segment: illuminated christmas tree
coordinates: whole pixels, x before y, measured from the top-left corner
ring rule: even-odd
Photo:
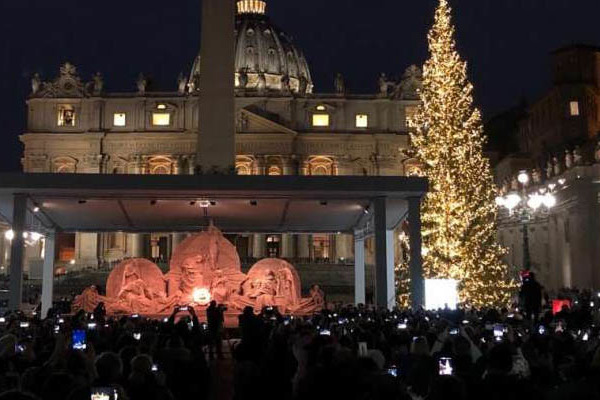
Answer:
[[[459,281],[461,303],[477,307],[508,304],[514,287],[508,268],[501,260],[505,250],[496,242],[496,225],[497,207],[495,203],[496,191],[488,160],[483,154],[484,137],[480,112],[473,105],[473,87],[467,78],[467,66],[455,49],[455,30],[451,20],[451,10],[447,0],[440,0],[435,16],[435,22],[428,36],[430,57],[424,66],[421,96],[422,105],[413,122],[417,129],[410,135],[416,156],[430,182],[430,190],[423,204],[423,245],[424,267],[426,278],[445,278]]]

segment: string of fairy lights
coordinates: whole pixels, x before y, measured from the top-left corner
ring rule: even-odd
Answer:
[[[508,266],[501,261],[505,251],[496,241],[497,194],[489,162],[482,152],[485,141],[480,113],[473,105],[473,87],[467,77],[467,64],[456,51],[455,32],[451,17],[451,9],[447,0],[440,0],[436,11],[434,24],[428,35],[430,57],[423,68],[423,88],[420,93],[421,105],[412,122],[416,128],[411,134],[411,140],[416,157],[420,163],[422,172],[430,180],[430,190],[425,199],[423,207],[423,256],[425,279],[452,279],[459,282],[459,296],[462,303],[474,307],[496,306],[509,304],[516,283],[511,279]],[[398,293],[408,284],[408,262],[404,260],[397,265]],[[407,305],[408,297],[398,297],[401,305]]]

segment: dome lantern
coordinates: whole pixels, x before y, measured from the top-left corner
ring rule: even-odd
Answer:
[[[259,14],[264,15],[266,11],[266,2],[262,0],[238,0],[237,3],[237,10],[238,14]]]

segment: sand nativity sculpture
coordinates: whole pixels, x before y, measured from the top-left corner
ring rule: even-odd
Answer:
[[[324,306],[324,294],[317,285],[313,285],[307,298],[301,298],[301,283],[295,267],[284,260],[273,258],[263,259],[254,264],[245,275],[241,270],[241,262],[235,246],[224,237],[219,229],[211,225],[207,231],[191,235],[176,248],[171,259],[169,272],[164,275],[157,265],[146,259],[129,259],[122,262],[110,273],[106,285],[106,295],[102,296],[94,286],[85,289],[73,302],[73,311],[84,310],[91,313],[101,302],[105,305],[108,315],[126,314],[159,315],[172,313],[174,307],[185,305],[193,307],[199,311],[205,309],[212,299],[228,307],[229,312],[241,311],[248,305],[259,311],[266,307],[277,307],[282,314],[310,314],[321,310]]]

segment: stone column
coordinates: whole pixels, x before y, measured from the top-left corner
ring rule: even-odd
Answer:
[[[133,258],[140,258],[144,257],[144,238],[143,234],[127,234],[127,256]]]
[[[306,259],[310,258],[310,248],[309,243],[310,235],[306,234],[302,234],[297,236],[298,240],[298,244],[297,255],[299,258]]]
[[[172,244],[173,252],[181,242],[186,239],[187,235],[186,233],[173,233],[172,236]]]
[[[266,175],[267,171],[266,170],[266,161],[264,156],[256,156],[253,167],[253,175]]]
[[[337,241],[336,236],[338,235],[330,234],[332,235],[328,235],[329,248],[329,252],[328,257],[330,262],[332,263],[336,263],[338,258],[337,245],[336,247]]]
[[[388,245],[389,241],[389,234],[387,228],[387,209],[385,197],[380,197],[375,199],[375,214],[374,218],[375,222],[375,258],[376,286],[375,290],[376,294],[376,302],[377,306],[389,308],[389,306],[395,299],[395,295],[394,291],[389,289],[394,287],[394,268],[393,263],[394,257],[393,253],[394,247]]]
[[[413,310],[425,305],[425,288],[422,263],[422,244],[421,221],[421,198],[418,197],[408,198],[409,208],[409,212],[408,216],[409,226],[410,256],[411,299]]]
[[[266,238],[264,234],[254,234],[253,236],[253,240],[252,257],[257,259],[264,258],[265,254]]]
[[[352,258],[352,251],[351,246],[352,236],[345,234],[337,234],[335,237],[335,243],[337,260],[347,261]]]
[[[44,242],[44,255],[42,279],[41,319],[48,317],[47,316],[48,310],[53,306],[53,284],[54,272],[55,250],[55,232],[51,232],[46,235]]]
[[[301,161],[300,168],[300,172],[299,170],[300,175],[306,176],[309,175],[310,169],[308,160],[304,159]]]
[[[188,157],[188,174],[193,175],[196,163],[196,157],[195,155],[191,155],[189,156]]]
[[[197,145],[197,170],[206,173],[216,168],[219,172],[228,172],[235,169],[235,108],[234,97],[235,55],[234,51],[235,43],[234,35],[235,25],[235,4],[233,0],[202,0],[202,18],[200,76],[199,117],[200,124]]]
[[[178,175],[182,174],[182,167],[181,169],[182,163],[183,161],[181,156],[177,156],[173,157],[173,163],[172,172],[174,175]]]
[[[282,170],[283,175],[297,175],[297,172],[295,166],[294,160],[290,157],[284,157],[283,160],[283,172]]]
[[[282,234],[281,237],[281,257],[284,258],[291,259],[295,258],[295,254],[296,254],[294,246],[294,236],[290,234]]]
[[[365,271],[365,245],[363,233],[357,230],[354,235],[354,240],[355,252],[354,259],[355,263],[354,272],[355,296],[355,305],[364,304],[366,300]]]
[[[22,285],[23,273],[24,251],[24,242],[23,233],[25,229],[27,206],[27,195],[15,194],[13,202],[13,214],[12,229],[14,233],[14,237],[11,243],[11,251],[9,293],[9,311],[16,311],[20,310],[22,299]]]
[[[386,278],[388,298],[388,303],[387,305],[388,309],[393,309],[397,304],[395,284],[395,230],[386,230],[386,240],[387,258],[386,267],[387,269],[386,274]]]
[[[94,267],[98,267],[98,235],[95,233],[76,233],[75,248],[75,252],[76,264],[79,269],[90,266]]]

